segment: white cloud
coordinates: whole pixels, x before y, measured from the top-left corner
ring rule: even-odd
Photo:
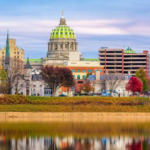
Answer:
[[[139,22],[132,24],[133,21],[127,20],[76,20],[74,21],[67,21],[67,24],[73,28],[76,34],[80,34],[99,35],[141,35],[150,36],[150,26],[145,23],[146,24],[137,23]],[[7,21],[8,20],[1,20],[0,23],[0,32],[3,32],[7,30],[8,29],[13,33],[18,34],[21,36],[25,35],[27,36],[29,35],[30,36],[34,34],[41,36],[43,36],[47,33],[51,34],[50,33],[53,28],[59,24],[59,19],[58,21],[54,20],[35,20],[23,19],[25,20],[17,19],[15,17],[15,19]]]

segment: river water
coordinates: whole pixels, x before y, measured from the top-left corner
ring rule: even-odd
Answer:
[[[0,122],[0,150],[150,150],[150,122],[118,122],[80,122],[62,121],[56,122],[58,121],[52,122],[20,122],[12,121],[6,122],[8,121]]]

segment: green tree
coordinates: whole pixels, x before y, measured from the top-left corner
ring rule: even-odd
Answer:
[[[3,68],[1,69],[0,70],[0,92],[7,93],[8,92],[7,85],[7,73]]]
[[[136,71],[135,76],[141,80],[143,84],[143,89],[142,90],[143,92],[147,92],[149,88],[148,85],[148,79],[146,77],[146,73],[143,68],[140,68],[140,69]]]

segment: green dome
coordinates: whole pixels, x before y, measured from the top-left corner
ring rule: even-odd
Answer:
[[[66,25],[60,25],[58,26],[54,29],[52,31],[50,37],[50,39],[60,39],[58,38],[63,39],[68,39],[66,38],[71,39],[76,39],[74,31],[68,26]]]
[[[136,52],[132,50],[132,49],[128,47],[124,52],[125,53],[136,53]]]

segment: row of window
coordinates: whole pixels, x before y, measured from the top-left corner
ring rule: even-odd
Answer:
[[[77,75],[77,79],[81,79],[81,76],[79,75]],[[82,79],[85,79],[87,77],[84,75],[82,75]],[[75,78],[75,75],[72,76]]]
[[[91,73],[94,71],[92,69],[88,69],[88,72]],[[101,74],[102,70],[102,69],[97,70],[99,69],[95,69],[95,72],[100,71]],[[82,72],[85,73],[85,69],[82,69]],[[81,72],[80,68],[79,70],[78,68],[77,72]],[[72,68],[72,72],[75,72],[74,68],[73,70]]]
[[[69,30],[67,31],[74,31],[71,29],[65,29],[65,31]],[[52,31],[59,31],[59,29],[55,29]],[[60,30],[63,31],[63,29]]]
[[[19,54],[19,52],[14,52],[15,55],[16,53]],[[1,53],[4,54],[4,52]],[[23,54],[23,52],[20,53]]]

